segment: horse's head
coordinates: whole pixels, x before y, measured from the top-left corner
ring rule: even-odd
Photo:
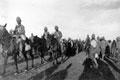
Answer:
[[[0,25],[0,39],[7,38],[7,39],[10,38],[10,34],[8,32],[6,28],[7,24],[3,25]]]
[[[50,40],[55,40],[56,38],[55,39],[54,34],[50,34],[49,37]]]
[[[0,44],[4,45],[4,49],[8,49],[9,45],[10,45],[11,39],[12,38],[10,34],[9,33],[6,28],[7,24],[3,25],[0,25]]]
[[[2,37],[6,29],[7,24],[3,25],[0,25],[0,37]]]

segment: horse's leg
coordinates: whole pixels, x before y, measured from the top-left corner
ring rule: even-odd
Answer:
[[[43,62],[43,51],[42,51],[40,56],[41,58],[41,65]]]
[[[53,60],[53,64],[55,64],[55,52],[53,50],[52,54]]]
[[[45,61],[48,62],[48,59],[45,58],[46,53],[48,56],[48,51],[45,51],[44,58]]]
[[[43,61],[46,61],[45,57],[45,53],[46,53],[44,50],[42,55]]]
[[[18,68],[17,61],[17,54],[15,52],[14,59],[14,60],[16,68],[16,73],[15,74],[19,73],[18,72]]]
[[[25,59],[26,63],[26,70],[28,70],[28,61],[27,52],[24,52],[23,55]]]
[[[29,52],[29,54],[32,59],[32,69],[34,66],[34,56],[31,49]]]
[[[8,60],[8,56],[7,53],[5,53],[4,58],[3,70],[2,76],[3,75],[4,75],[6,71],[5,72],[7,63]]]
[[[98,66],[97,60],[95,58],[93,59],[95,66],[93,67],[97,68]]]
[[[55,56],[56,64],[58,64],[58,54],[57,56],[58,53],[56,51]]]

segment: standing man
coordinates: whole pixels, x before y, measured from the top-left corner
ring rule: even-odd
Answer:
[[[107,43],[107,42],[104,37],[102,37],[101,46],[102,59],[103,61],[105,56],[105,51],[108,44]]]
[[[116,53],[116,57],[118,62],[119,61],[120,55],[120,37],[117,37],[116,40],[117,40],[116,45],[117,43],[116,49],[117,47]]]
[[[97,42],[95,38],[95,34],[92,34],[90,44],[91,45],[90,48],[90,52],[89,57],[93,60],[95,65],[93,66],[96,67],[97,69],[98,65],[96,58],[98,58],[97,43]]]

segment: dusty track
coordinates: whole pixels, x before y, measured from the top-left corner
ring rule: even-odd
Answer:
[[[120,80],[120,63],[115,63],[110,59],[106,58],[104,62],[103,61],[99,61],[100,66],[99,67],[98,69],[88,69],[86,68],[82,65],[84,61],[86,58],[86,56],[84,52],[83,52],[79,54],[78,54],[73,57],[69,58],[67,61],[62,64],[58,65],[54,65],[53,67],[52,62],[47,63],[40,65],[40,60],[39,58],[35,60],[35,66],[36,66],[34,70],[30,70],[25,73],[24,71],[23,73],[25,66],[25,62],[19,64],[19,69],[21,72],[21,73],[15,76],[14,74],[15,70],[15,66],[10,64],[8,65],[7,70],[6,76],[1,79],[4,80]],[[31,65],[29,61],[29,66]],[[1,65],[0,67],[0,72],[1,70]],[[13,61],[9,61],[10,63]]]

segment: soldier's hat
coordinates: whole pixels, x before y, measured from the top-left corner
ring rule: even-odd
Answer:
[[[55,28],[56,29],[60,28],[56,25]]]
[[[21,22],[22,21],[20,17],[18,16],[16,19],[17,22]]]
[[[44,27],[44,30],[48,30],[48,28],[46,27]]]

